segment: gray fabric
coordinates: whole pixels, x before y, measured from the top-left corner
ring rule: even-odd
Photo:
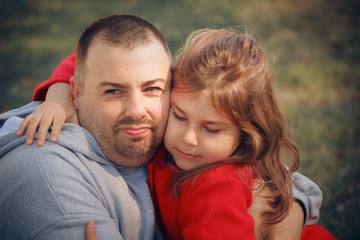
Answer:
[[[57,142],[53,143],[49,141],[49,133],[44,147],[38,147],[34,144],[30,146],[25,144],[25,137],[17,137],[15,134],[23,117],[35,110],[40,102],[34,102],[23,107],[0,115],[0,190],[0,239],[85,239],[85,226],[91,219],[96,221],[96,231],[99,239],[154,239],[155,224],[154,211],[147,183],[147,171],[146,166],[138,168],[126,168],[118,166],[106,159],[97,143],[90,133],[78,126],[71,124],[65,124]]]
[[[299,200],[302,204],[305,212],[304,225],[310,225],[314,224],[319,220],[320,214],[320,209],[323,197],[320,189],[315,183],[305,176],[295,172],[292,176],[293,182],[293,195],[295,199]]]

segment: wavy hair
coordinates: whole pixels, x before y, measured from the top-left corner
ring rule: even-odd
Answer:
[[[272,76],[269,69],[265,54],[257,42],[247,34],[237,34],[234,30],[224,29],[204,29],[193,32],[186,41],[185,45],[179,52],[176,58],[173,79],[173,88],[185,92],[199,92],[205,90],[210,92],[214,107],[222,114],[232,120],[241,129],[240,144],[234,153],[228,158],[220,162],[208,164],[191,170],[181,172],[175,179],[170,188],[179,196],[179,190],[182,184],[196,178],[199,174],[223,164],[230,164],[246,166],[255,171],[257,177],[264,180],[264,184],[271,190],[272,194],[269,200],[273,211],[263,212],[264,223],[271,224],[282,221],[289,211],[292,200],[292,185],[291,174],[298,169],[300,161],[297,146],[293,143],[278,106],[272,85]],[[285,165],[285,160],[289,167]]]

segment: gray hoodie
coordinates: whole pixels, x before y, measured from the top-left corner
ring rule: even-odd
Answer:
[[[146,166],[135,168],[127,168],[121,167],[108,160],[91,134],[81,127],[71,124],[65,124],[57,142],[53,143],[49,141],[49,134],[45,146],[39,147],[35,144],[30,146],[25,144],[25,136],[18,138],[15,134],[24,116],[34,111],[40,102],[34,102],[20,108],[0,115],[0,239],[85,239],[85,226],[91,220],[95,220],[96,232],[99,239],[153,239],[155,228],[154,211],[147,183],[147,171]]]

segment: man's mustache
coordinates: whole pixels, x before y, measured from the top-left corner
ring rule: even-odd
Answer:
[[[114,133],[115,131],[119,131],[120,128],[129,126],[133,127],[148,126],[152,129],[153,132],[156,127],[156,126],[155,122],[147,118],[139,120],[135,120],[131,118],[122,118],[124,119],[120,119],[114,126],[113,129]]]

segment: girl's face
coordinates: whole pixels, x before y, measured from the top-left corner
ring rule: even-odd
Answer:
[[[240,129],[230,120],[216,110],[212,104],[212,100],[208,92],[204,91],[192,93],[186,93],[180,92],[174,89],[171,94],[171,108],[164,140],[164,144],[173,157],[178,167],[184,170],[189,170],[198,166],[219,161],[231,155],[236,149],[239,144],[240,134]]]

